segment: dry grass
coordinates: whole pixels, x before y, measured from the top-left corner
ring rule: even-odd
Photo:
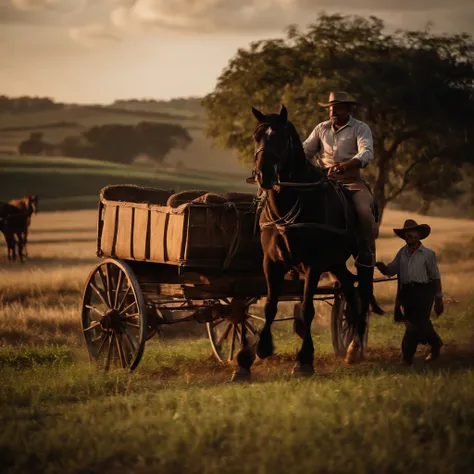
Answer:
[[[0,252],[4,254],[0,260],[0,344],[31,344],[35,345],[58,344],[78,345],[82,341],[80,333],[80,296],[86,278],[95,261],[96,211],[75,211],[71,212],[44,212],[34,216],[29,239],[29,258],[25,264],[12,263],[5,260],[6,249],[3,243]],[[414,218],[420,222],[426,222],[432,226],[432,234],[424,243],[438,252],[448,243],[469,240],[474,233],[474,221],[424,217],[405,212],[388,210],[385,214],[378,246],[378,258],[389,262],[404,243],[393,234],[392,228],[402,226],[405,218]],[[473,295],[471,282],[474,278],[474,261],[462,261],[454,264],[446,263],[440,264],[446,294],[458,302],[460,307],[465,307]],[[386,309],[390,312],[396,288],[395,282],[376,284],[376,296]],[[327,305],[318,302],[317,309],[321,323],[327,322],[329,313]],[[284,302],[280,308],[285,315],[291,313],[292,305]]]

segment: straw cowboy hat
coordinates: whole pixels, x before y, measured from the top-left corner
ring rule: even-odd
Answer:
[[[404,227],[401,229],[393,229],[395,234],[399,237],[403,239],[406,231],[410,231],[414,230],[420,233],[420,240],[427,238],[431,232],[431,227],[426,224],[418,224],[415,220],[407,219],[404,224]]]
[[[335,91],[337,92],[330,92],[329,96],[328,103],[322,103],[318,102],[319,105],[326,108],[332,105],[345,103],[348,104],[356,104],[356,101],[352,98],[351,98],[347,92],[339,91]]]

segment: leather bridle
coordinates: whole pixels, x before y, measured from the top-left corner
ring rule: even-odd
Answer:
[[[279,156],[273,152],[269,152],[273,157],[277,159],[275,166],[275,170],[277,174],[282,165],[284,160],[287,158],[290,147],[290,141],[288,138],[286,141],[286,147],[283,153]],[[253,133],[253,137],[256,142],[256,134],[259,129],[264,126],[272,128],[271,124],[264,122],[258,125]],[[254,154],[254,164],[257,160],[259,154],[265,151],[265,145],[262,145]],[[252,176],[256,175],[255,168],[252,171]],[[285,124],[285,132],[287,128]]]

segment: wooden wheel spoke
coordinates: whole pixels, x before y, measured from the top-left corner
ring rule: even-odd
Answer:
[[[126,299],[128,296],[130,292],[131,288],[131,286],[129,285],[123,297],[122,298],[120,303],[116,309],[120,312],[123,307],[123,306],[125,303]]]
[[[132,314],[126,315],[125,320],[135,320],[139,318],[140,314],[139,313],[136,313]]]
[[[123,281],[123,278],[124,274],[120,269],[119,271],[119,275],[116,288],[115,290],[114,303],[114,308],[117,308],[119,294],[120,294]]]
[[[233,360],[233,356],[235,344],[236,329],[236,325],[232,325],[232,331],[230,344],[229,353],[229,359],[230,361]]]
[[[237,334],[239,339],[240,344],[242,344],[243,334],[243,329],[242,325],[238,324],[239,325],[236,325]]]
[[[140,329],[140,325],[135,323],[132,323],[128,321],[126,321],[126,325],[130,327],[137,328],[135,329]]]
[[[128,331],[129,330],[125,329],[124,333],[129,344],[129,345],[133,352],[137,351],[136,350],[136,346],[134,341],[132,337]]]
[[[93,321],[90,326],[84,329],[84,332],[87,332],[96,328],[101,325],[99,321]]]
[[[215,328],[221,324],[226,320],[222,318],[221,319],[214,321],[209,324],[211,324],[211,328]]]
[[[104,275],[101,267],[100,266],[97,270],[97,272],[101,280],[104,290],[106,290],[106,284],[105,275]]]
[[[251,314],[248,314],[249,319],[253,319],[258,320],[264,323],[265,323],[265,318],[255,315]]]
[[[95,284],[91,282],[90,285],[90,287],[94,290],[101,300],[104,305],[108,308],[110,308],[109,304],[107,303],[106,299],[102,293],[99,289]]]
[[[244,323],[247,329],[251,332],[253,336],[257,335],[257,330],[252,326],[250,322],[246,320]]]
[[[107,287],[106,289],[107,299],[111,308],[113,307],[112,303],[111,286],[111,279],[109,270],[109,266],[106,262],[105,267],[106,279]]]
[[[102,341],[99,347],[97,354],[97,356],[99,356],[102,350],[105,346],[105,344],[108,338],[109,334],[106,332],[104,332]]]
[[[115,338],[116,346],[117,350],[122,368],[126,368],[127,366],[126,361],[124,356],[123,351],[121,340],[121,336],[120,338],[117,334]]]
[[[115,333],[111,332],[113,333],[109,333],[109,342],[108,346],[107,357],[106,361],[105,370],[108,370],[110,367],[111,358],[113,351],[113,344],[115,336]]]
[[[121,315],[125,313],[131,308],[135,305],[136,305],[136,301],[134,301],[125,308],[121,311],[120,312]]]
[[[229,322],[227,326],[217,341],[216,345],[219,346],[221,346],[225,339],[227,339],[227,338],[232,327],[232,324],[230,323]]]
[[[97,313],[98,315],[103,316],[104,316],[104,312],[100,310],[96,307],[92,305],[87,305],[86,303],[85,307],[91,311],[93,311]]]

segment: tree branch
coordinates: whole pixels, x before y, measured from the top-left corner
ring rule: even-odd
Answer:
[[[404,191],[406,187],[409,183],[409,175],[417,165],[425,161],[427,161],[426,158],[422,158],[412,163],[406,171],[401,185],[398,190],[391,194],[392,195],[387,196],[386,200],[387,202],[391,201],[397,197]]]

